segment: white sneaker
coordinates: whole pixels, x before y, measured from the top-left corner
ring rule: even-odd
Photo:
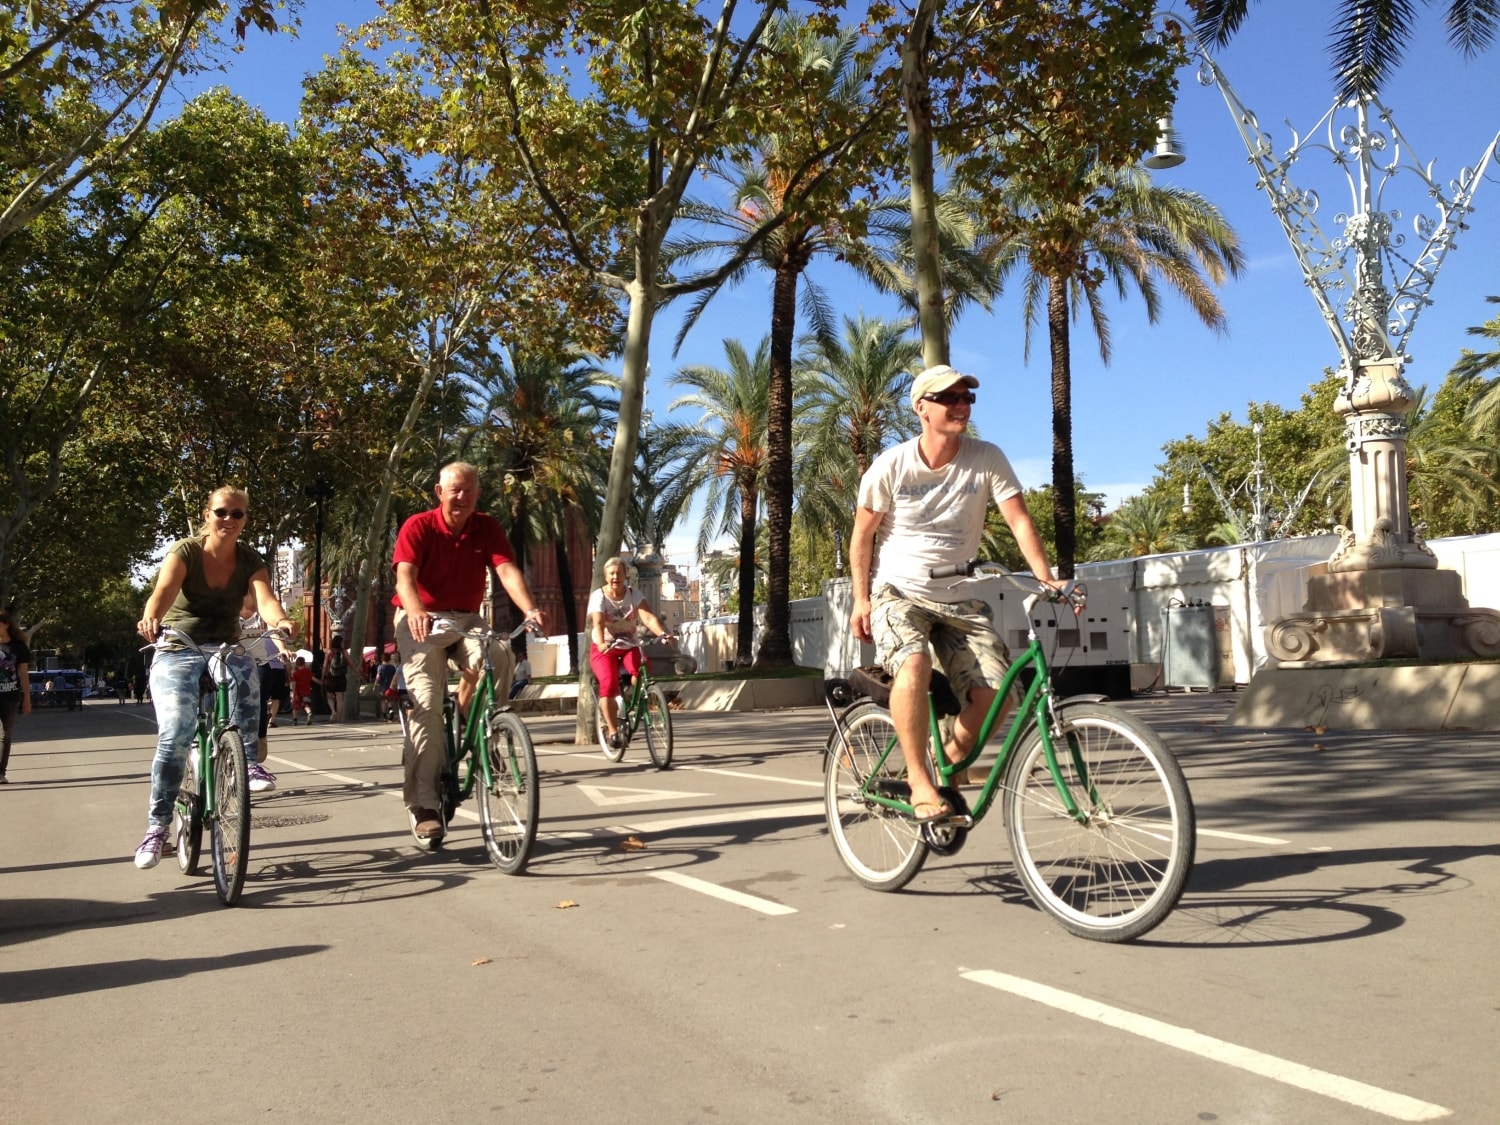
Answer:
[[[136,867],[143,870],[153,868],[159,862],[167,835],[167,827],[152,825],[135,852],[134,862]]]
[[[248,787],[251,793],[269,792],[276,789],[276,777],[257,762],[248,764]]]

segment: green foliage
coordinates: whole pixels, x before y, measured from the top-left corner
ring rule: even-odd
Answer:
[[[980,548],[982,557],[999,562],[1011,569],[1025,571],[1029,568],[1003,516],[992,507],[987,513],[985,528]],[[1078,529],[1081,550],[1087,558],[1102,536],[1103,493],[1089,492],[1081,481],[1075,483],[1075,522]],[[1035,525],[1050,558],[1055,558],[1055,525],[1053,517],[1055,507],[1051,486],[1025,490],[1024,498]]]
[[[1174,529],[1175,513],[1171,504],[1160,497],[1148,493],[1128,499],[1109,518],[1102,538],[1089,549],[1086,557],[1092,561],[1130,558],[1190,549],[1194,546],[1189,535]]]
[[[143,138],[165,90],[178,75],[200,72],[216,65],[223,46],[216,35],[216,23],[232,11],[235,36],[242,39],[251,25],[266,33],[278,31],[277,9],[297,10],[301,0],[234,0],[161,0],[157,2],[93,2],[81,5],[71,0],[32,0],[0,9],[0,120],[7,124],[0,132],[0,246],[51,208],[62,206],[94,176],[117,169],[129,158],[131,147]]]

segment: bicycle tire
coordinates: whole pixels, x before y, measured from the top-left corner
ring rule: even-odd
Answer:
[[[527,864],[536,833],[539,804],[539,780],[534,748],[526,727],[514,713],[493,708],[487,717],[483,752],[487,757],[490,781],[486,783],[482,771],[478,778],[482,832],[488,853],[493,863],[505,874],[520,874]]]
[[[610,745],[603,709],[603,698],[597,698],[595,704],[596,735],[599,746],[606,759],[612,762],[618,762],[623,759],[626,746],[624,739],[626,723],[625,705],[622,696],[615,696],[618,727],[622,743],[618,748]]]
[[[222,903],[233,906],[238,900],[242,889],[248,863],[250,819],[250,801],[245,748],[238,729],[226,729],[217,735],[210,763],[210,771],[214,788],[214,813],[211,829],[213,867],[216,891]]]
[[[670,767],[673,754],[673,738],[672,721],[667,696],[661,687],[653,683],[647,689],[643,722],[645,729],[647,747],[653,762],[658,770],[664,770]]]
[[[1073,935],[1114,943],[1139,937],[1161,923],[1177,904],[1191,869],[1195,850],[1195,815],[1190,793],[1178,762],[1152,729],[1122,710],[1105,705],[1079,703],[1060,709],[1059,726],[1052,734],[1059,770],[1083,818],[1068,815],[1048,766],[1038,728],[1023,737],[1007,770],[1004,799],[1005,816],[1016,872],[1032,900]],[[1083,763],[1087,784],[1078,771],[1075,755]]]
[[[201,851],[203,822],[203,798],[194,763],[198,753],[196,741],[189,753],[187,772],[174,804],[171,825],[169,831],[176,847],[178,865],[182,874],[190,876],[196,874]]]
[[[838,855],[850,872],[866,887],[890,893],[903,887],[921,870],[930,849],[914,819],[859,796],[863,781],[876,767],[887,746],[895,740],[895,728],[888,711],[871,701],[852,706],[841,718],[842,740],[837,729],[830,733],[825,761],[825,809],[829,831]],[[881,769],[887,793],[909,801],[909,787],[905,779],[905,764],[899,748],[894,746]]]

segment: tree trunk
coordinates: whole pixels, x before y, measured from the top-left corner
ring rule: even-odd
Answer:
[[[450,329],[445,340],[430,352],[424,365],[423,375],[388,454],[373,514],[366,532],[358,581],[353,625],[351,636],[357,638],[361,661],[369,615],[371,589],[376,570],[387,562],[385,548],[385,530],[390,510],[391,497],[397,484],[405,451],[435,382],[446,371],[449,358],[458,341],[462,339],[478,308],[478,302],[473,300]],[[351,720],[359,718],[359,696],[357,690],[345,694],[344,717]]]
[[[768,528],[768,581],[765,624],[755,662],[758,667],[787,667],[793,664],[789,626],[791,527],[793,503],[792,434],[792,360],[796,323],[796,297],[799,275],[807,260],[799,246],[792,246],[777,267],[774,281],[770,345],[770,367],[766,439],[765,510]]]
[[[650,338],[657,298],[653,280],[657,264],[660,236],[649,229],[637,229],[636,279],[629,284],[629,308],[615,440],[613,445],[605,502],[596,546],[591,590],[602,584],[602,563],[619,553],[628,514],[649,357]],[[574,744],[587,745],[594,741],[596,696],[588,661],[584,658],[575,668],[579,689]],[[648,220],[643,216],[639,226],[649,228]]]
[[[1055,276],[1048,279],[1048,327],[1051,352],[1052,428],[1053,442],[1052,473],[1056,563],[1059,578],[1074,577],[1076,547],[1076,506],[1072,441],[1069,318],[1069,300],[1066,280]]]
[[[950,362],[935,209],[937,196],[934,184],[932,112],[927,57],[938,0],[919,0],[913,20],[902,46],[902,96],[908,131],[908,164],[911,194],[913,262],[925,367]]]
[[[755,565],[756,498],[754,486],[741,486],[741,520],[739,570],[738,574],[739,612],[735,666],[746,667],[752,664],[754,632],[754,587]]]
[[[562,533],[555,541],[555,555],[564,620],[564,629],[571,668],[578,668],[579,652],[578,640],[579,626],[575,596],[566,544],[568,529],[566,519]]]

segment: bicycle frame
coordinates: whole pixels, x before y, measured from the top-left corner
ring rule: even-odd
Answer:
[[[215,786],[204,783],[204,779],[211,777],[210,765],[218,735],[228,729],[235,728],[231,720],[231,678],[228,671],[226,646],[222,645],[211,653],[198,650],[205,658],[207,671],[215,686],[214,701],[211,712],[205,710],[200,692],[195,710],[194,746],[191,752],[194,756],[194,765],[203,803],[203,819],[206,824],[217,816]]]
[[[487,755],[481,753],[484,726],[483,719],[496,700],[492,661],[486,644],[484,671],[475,689],[467,715],[460,717],[456,715],[456,701],[452,695],[445,697],[445,748],[450,769],[459,780],[459,800],[466,800],[472,795],[477,773],[481,773],[485,784],[493,784]],[[466,759],[468,768],[460,773],[460,766]]]
[[[495,784],[487,754],[482,753],[484,734],[484,718],[499,699],[495,685],[491,646],[496,640],[513,638],[525,627],[525,623],[509,636],[485,630],[475,633],[465,631],[466,635],[481,641],[484,654],[484,666],[466,715],[461,717],[456,714],[456,703],[453,693],[444,693],[444,747],[448,768],[458,785],[457,796],[459,801],[467,800],[473,794],[477,773],[487,787]],[[519,784],[522,779],[512,768],[512,780]],[[466,758],[468,763],[466,771],[459,768]]]
[[[975,763],[985,748],[1012,691],[1026,667],[1034,668],[1035,675],[1011,721],[998,755],[972,807],[969,818],[977,824],[992,805],[1013,752],[1034,723],[1039,732],[1047,765],[1061,802],[1069,817],[1080,822],[1086,819],[1061,771],[1052,737],[1052,720],[1056,709],[1046,657],[1034,628],[1028,624],[1029,645],[1023,654],[1010,664],[981,725],[972,750],[963,760],[949,764],[940,750],[943,740],[937,713],[929,694],[929,741],[940,786],[948,783],[952,775]],[[901,757],[899,742],[893,737],[860,789],[861,799],[913,816],[916,810],[910,803],[885,795],[871,786],[871,778],[881,776],[884,765],[893,753]],[[1084,762],[1075,747],[1069,746],[1070,761],[1079,780],[1095,799]],[[1034,597],[1025,602],[1028,622],[1035,604]]]

